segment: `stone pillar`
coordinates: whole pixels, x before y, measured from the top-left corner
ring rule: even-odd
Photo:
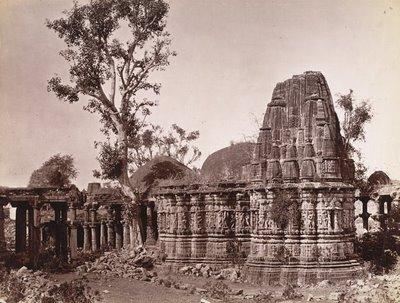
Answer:
[[[92,208],[91,211],[91,242],[92,246],[91,248],[93,252],[96,252],[98,250],[97,237],[97,210],[94,208]]]
[[[5,251],[6,251],[5,231],[5,227],[4,223],[5,217],[3,206],[4,206],[0,201],[0,254]]]
[[[65,203],[60,210],[60,220],[59,224],[60,238],[60,256],[65,260],[69,259],[68,258],[68,228],[67,221],[68,205]]]
[[[362,214],[358,215],[362,218],[363,222],[363,228],[368,231],[369,227],[368,220],[371,214],[369,213],[368,212],[368,202],[370,201],[370,197],[368,196],[363,196],[358,198],[362,203]]]
[[[84,250],[85,252],[89,252],[91,248],[90,235],[90,227],[88,223],[84,223],[83,230],[84,228]]]
[[[77,256],[77,225],[76,227],[75,223],[72,223],[70,227],[69,244],[70,257],[71,259],[75,259]]]
[[[128,248],[130,244],[130,227],[127,220],[124,220],[123,225],[123,246],[124,248]]]
[[[132,221],[130,225],[129,223],[129,227],[130,243],[130,247],[133,248],[137,245],[136,239],[137,233],[137,231],[135,226]]]
[[[112,249],[115,247],[115,238],[114,223],[112,221],[108,221],[110,222],[107,222],[107,239],[109,248]]]
[[[15,247],[16,253],[24,252],[26,249],[26,206],[24,205],[18,205],[16,211],[16,228],[15,232],[16,238],[16,245]]]
[[[105,249],[107,245],[107,238],[106,234],[107,234],[106,228],[106,224],[103,220],[100,224],[100,247],[101,249]]]
[[[116,234],[115,241],[115,248],[119,250],[120,249],[122,248],[123,239],[122,238],[122,227],[120,222],[115,222],[115,236]]]
[[[377,216],[379,223],[379,227],[385,230],[387,226],[386,225],[386,217],[384,209],[385,209],[385,200],[384,196],[380,196],[378,199],[378,212]]]
[[[29,251],[32,252],[33,252],[34,248],[33,237],[34,230],[33,221],[34,220],[33,207],[31,206],[29,206],[27,210],[28,210],[28,220],[27,224],[28,228],[28,243]]]
[[[389,224],[391,207],[391,203],[393,199],[390,195],[383,195],[378,198],[379,207],[378,210],[378,219],[380,223],[380,227],[386,230]],[[385,203],[387,203],[387,213],[385,213]]]
[[[84,222],[83,226],[84,234],[84,243],[83,248],[85,252],[89,252],[91,248],[90,231],[89,220],[90,222],[90,216],[89,209],[85,209],[84,216]]]
[[[38,254],[40,250],[41,240],[41,235],[40,237],[41,231],[41,210],[39,206],[35,206],[33,209],[33,219],[32,226],[33,224],[32,230],[33,234],[32,235],[32,246],[33,252],[36,256]]]
[[[69,211],[70,228],[69,239],[69,246],[70,258],[74,260],[77,256],[77,235],[76,216],[76,208],[73,206]]]
[[[121,210],[118,205],[114,210],[114,222],[115,242],[115,247],[116,249],[120,249],[122,248],[123,240],[123,232],[121,222],[122,219],[121,214]]]
[[[57,205],[52,205],[54,212],[55,230],[55,235],[54,242],[56,253],[59,257],[61,252],[60,250],[61,236],[60,238],[61,232],[60,222],[61,220],[61,212],[60,207],[57,203]]]
[[[154,219],[153,208],[151,205],[147,205],[146,210],[147,219],[146,230],[146,245],[155,245],[156,243],[156,237],[154,227]],[[183,216],[186,214],[182,213],[182,217]]]
[[[111,249],[115,248],[115,224],[113,212],[113,210],[111,207],[107,209],[107,239],[109,248]]]

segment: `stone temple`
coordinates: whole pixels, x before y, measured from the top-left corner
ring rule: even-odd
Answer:
[[[357,277],[362,270],[354,255],[355,224],[355,188],[351,185],[354,178],[354,164],[345,151],[338,121],[327,82],[321,73],[309,71],[277,84],[267,107],[257,143],[239,143],[215,152],[208,157],[202,167],[200,177],[184,165],[169,157],[157,157],[138,169],[131,177],[131,182],[141,193],[142,200],[141,213],[142,237],[148,246],[157,245],[165,254],[167,264],[173,269],[186,265],[204,263],[220,268],[237,264],[243,265],[248,279],[254,282],[271,284],[284,283],[312,283],[326,279],[339,280]],[[16,208],[15,253],[33,252],[34,257],[53,236],[57,254],[66,259],[75,259],[80,249],[87,252],[135,246],[137,230],[130,217],[123,214],[128,202],[123,194],[114,188],[91,183],[86,190],[80,191],[76,188],[0,188],[0,256],[11,246],[4,241],[4,205],[10,204]],[[364,213],[360,214],[364,227],[368,228],[368,202],[379,203],[378,215],[381,226],[385,226],[393,197],[399,198],[388,189],[372,194],[366,193],[358,197]],[[42,209],[54,210],[54,217],[45,223]]]
[[[203,262],[221,265],[241,258],[246,266],[249,279],[256,282],[277,283],[283,280],[300,283],[326,279],[342,279],[357,275],[361,269],[355,260],[353,244],[354,236],[354,189],[350,184],[354,176],[354,165],[344,150],[339,124],[327,82],[321,72],[306,72],[276,85],[271,100],[268,104],[258,139],[251,157],[245,147],[237,148],[235,158],[249,158],[249,163],[242,166],[240,172],[227,168],[234,175],[226,182],[210,182],[203,185],[159,186],[153,193],[157,213],[159,241],[167,256],[167,261],[173,266],[189,263]],[[205,162],[203,168],[216,158],[212,155]],[[221,170],[214,173],[220,176]]]

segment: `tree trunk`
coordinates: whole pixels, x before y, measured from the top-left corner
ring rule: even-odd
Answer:
[[[139,197],[137,193],[130,182],[128,172],[128,152],[127,137],[122,125],[119,123],[117,127],[118,131],[118,146],[120,149],[120,153],[122,162],[121,175],[118,180],[121,186],[123,193],[131,199],[131,201],[125,203],[131,203],[131,207],[127,207],[128,211],[133,212],[129,215],[132,219],[132,225],[134,226],[134,230],[137,231],[135,237],[135,242],[139,245],[143,245],[143,240],[141,236],[142,233],[140,221],[140,210],[139,208],[140,204]],[[135,247],[132,244],[131,247]]]

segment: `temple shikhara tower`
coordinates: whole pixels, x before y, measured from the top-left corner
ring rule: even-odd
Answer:
[[[344,148],[339,124],[327,82],[321,72],[304,72],[276,85],[271,100],[268,104],[257,143],[251,146],[253,154],[249,157],[247,148],[234,146],[217,152],[206,160],[201,173],[207,176],[218,176],[208,183],[174,186],[159,186],[153,195],[157,212],[160,245],[164,250],[171,265],[204,262],[220,265],[242,258],[250,280],[272,284],[287,281],[304,283],[327,279],[341,279],[355,276],[360,270],[358,263],[354,260],[354,188],[350,185],[354,175],[354,164],[348,157]],[[244,162],[239,173],[237,172],[238,160],[233,168],[224,154],[234,154],[234,158],[250,159],[249,163]],[[225,166],[218,165],[218,160],[225,162]],[[224,178],[224,171],[232,173]]]

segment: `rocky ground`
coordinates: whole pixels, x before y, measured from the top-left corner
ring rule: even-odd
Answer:
[[[323,281],[315,285],[299,287],[292,287],[288,285],[274,288],[249,284],[244,278],[240,266],[219,270],[215,270],[209,266],[201,264],[193,266],[182,266],[177,273],[171,273],[160,260],[160,254],[156,251],[147,251],[141,247],[133,251],[109,252],[92,262],[87,262],[77,267],[75,272],[66,274],[46,274],[40,271],[32,272],[25,268],[9,273],[7,279],[3,278],[0,282],[0,298],[7,302],[41,302],[45,303],[62,302],[80,302],[84,303],[101,302],[113,302],[117,303],[138,302],[158,303],[165,302],[177,303],[192,302],[210,303],[217,302],[246,302],[250,303],[289,302],[348,302],[352,303],[375,302],[384,303],[400,302],[400,270],[395,270],[390,274],[378,276],[372,275],[364,279],[344,281],[338,284],[333,284],[328,281]]]

